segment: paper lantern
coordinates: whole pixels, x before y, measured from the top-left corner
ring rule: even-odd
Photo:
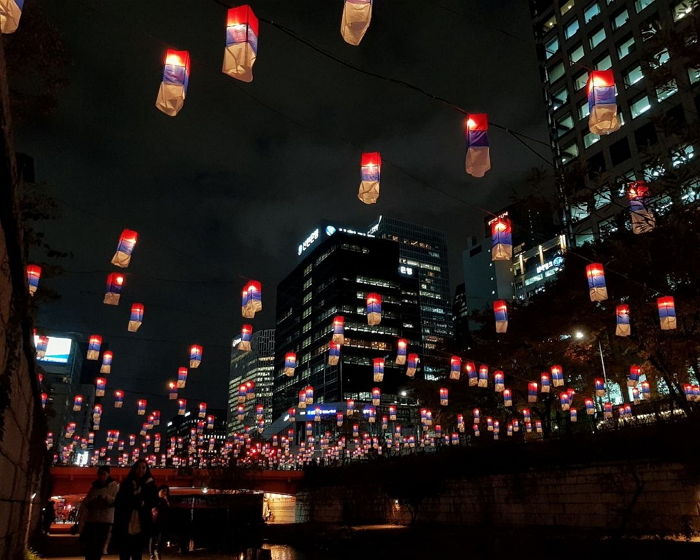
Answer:
[[[141,399],[137,400],[137,415],[145,415],[145,413],[147,405],[147,400],[145,399]]]
[[[354,414],[355,410],[355,405],[354,400],[350,399],[346,399],[346,412],[347,416],[351,416]]]
[[[105,351],[102,357],[102,361],[100,369],[100,373],[108,374],[111,373],[111,368],[113,357],[113,351]]]
[[[484,113],[480,114],[469,114],[465,120],[466,155],[465,168],[467,173],[475,177],[483,177],[487,171],[491,169],[489,141],[488,136],[488,115]]]
[[[295,352],[289,352],[285,354],[284,366],[283,373],[290,377],[294,375],[294,372],[297,365],[297,358]]]
[[[171,49],[167,49],[165,59],[164,69],[162,81],[160,85],[155,105],[161,111],[169,116],[176,116],[183,106],[186,95],[189,80],[190,66],[190,57],[188,51],[179,51]]]
[[[379,197],[380,183],[381,157],[379,152],[362,153],[361,164],[361,182],[359,188],[358,197],[364,204],[372,204],[376,203]]]
[[[577,422],[578,417],[577,415],[577,411],[575,408],[571,408],[570,411],[570,421],[573,422]]]
[[[243,405],[237,405],[236,412],[236,417],[239,422],[243,421],[245,416],[245,406]]]
[[[590,415],[594,415],[595,413],[595,405],[593,400],[591,399],[585,399],[584,402],[585,409],[587,414]]]
[[[444,388],[440,388],[439,392],[440,404],[442,406],[447,406],[448,404],[449,393],[448,389],[443,387]]]
[[[657,304],[661,330],[672,330],[676,329],[677,322],[676,321],[676,317],[675,304],[673,296],[666,296],[657,298]]]
[[[123,275],[119,273],[110,273],[107,277],[105,294],[103,302],[108,305],[118,305],[123,285],[125,280]]]
[[[550,369],[552,384],[555,387],[559,387],[564,385],[563,369],[561,365],[552,365]]]
[[[44,392],[43,391],[40,395],[41,403],[42,408],[45,408],[48,401],[48,394]]]
[[[507,424],[507,429],[506,433],[509,437],[513,435],[514,429],[512,422]]]
[[[9,34],[15,32],[18,27],[23,8],[24,0],[0,0],[0,33],[5,34]]]
[[[594,382],[595,390],[595,395],[598,397],[604,397],[606,393],[606,388],[604,379],[600,378],[595,378]]]
[[[650,387],[650,386],[649,382],[645,381],[641,383],[641,394],[643,399],[647,400],[651,398]]]
[[[252,325],[248,324],[244,324],[241,328],[241,333],[240,342],[238,343],[237,348],[239,351],[248,352],[252,350],[251,342],[252,338],[253,329]]]
[[[593,263],[586,266],[586,274],[588,282],[589,291],[589,295],[592,302],[604,301],[608,298],[603,265],[600,263]]]
[[[599,135],[608,134],[618,130],[620,127],[620,122],[617,114],[616,89],[613,71],[611,70],[590,71],[588,79],[587,86],[589,110],[589,129],[591,133]]]
[[[373,358],[373,382],[379,383],[383,381],[384,374],[385,362],[384,358]]]
[[[359,437],[359,425],[355,424],[352,427],[352,437],[356,438]]]
[[[631,332],[630,318],[630,314],[629,305],[625,304],[621,304],[616,306],[616,329],[615,334],[618,336],[630,336]]]
[[[654,214],[646,205],[646,201],[648,194],[648,188],[645,181],[635,181],[629,184],[627,194],[628,196],[633,234],[640,234],[649,232],[654,229],[656,224]]]
[[[186,386],[188,375],[188,368],[184,367],[178,367],[178,373],[176,385],[176,389],[184,389]]]
[[[479,368],[478,375],[478,379],[477,386],[480,388],[488,388],[488,381],[489,369],[487,365],[483,364]]]
[[[529,382],[528,385],[528,401],[529,403],[533,403],[537,402],[538,394],[538,384],[535,382]]]
[[[198,345],[191,345],[189,352],[189,366],[191,369],[195,369],[199,367],[202,360],[203,350],[202,346]]]
[[[542,433],[542,424],[541,420],[535,420],[535,429],[536,433]]]
[[[529,409],[528,408],[524,408],[522,411],[523,417],[524,422],[527,424],[531,422],[531,413]]]
[[[82,395],[75,395],[73,405],[73,412],[77,412],[81,410],[84,398]]]
[[[338,427],[342,427],[344,419],[343,413],[341,412],[337,412],[336,415],[336,424]]]
[[[136,231],[124,229],[120,236],[117,249],[110,263],[121,268],[126,268],[129,266],[133,250],[137,240],[138,235]]]
[[[498,420],[494,420],[493,423],[493,436],[494,440],[498,440],[499,439],[500,427],[500,423]]]
[[[140,303],[135,303],[131,305],[130,319],[128,325],[128,332],[136,332],[140,327],[142,323],[144,314],[144,305]]]
[[[406,364],[408,344],[408,340],[402,338],[397,340],[397,353],[395,361],[395,365],[402,365]]]
[[[305,389],[305,399],[307,404],[312,404],[314,400],[314,388],[311,386],[307,386]]]
[[[392,421],[396,421],[397,419],[397,407],[393,405],[389,405],[389,420]]]
[[[178,399],[178,415],[182,415],[184,416],[186,411],[187,403],[186,399]]]
[[[200,402],[198,406],[198,417],[200,418],[204,418],[206,417],[207,407],[207,403],[205,402]]]
[[[306,391],[305,389],[301,389],[298,393],[298,408],[303,409],[307,408],[306,407]]]
[[[548,393],[550,392],[551,382],[549,374],[546,373],[546,372],[542,372],[544,373],[541,373],[540,381],[541,391],[543,393]]]
[[[497,300],[493,302],[493,309],[495,321],[496,331],[498,333],[506,333],[508,325],[508,315],[507,304],[505,300]]]
[[[478,424],[474,424],[473,427],[473,432],[475,437],[479,437],[480,435],[480,431],[479,426]]]
[[[252,9],[248,4],[229,9],[227,13],[226,36],[226,43],[222,71],[225,74],[244,82],[251,82],[253,78],[252,70],[257,54],[259,30],[259,22]]]
[[[376,410],[374,406],[370,406],[365,409],[365,411],[367,414],[369,423],[375,423],[376,421]],[[374,398],[373,401],[374,403]]]
[[[372,13],[372,0],[344,0],[344,5],[341,22],[341,34],[346,43],[355,46],[359,45],[367,30],[370,24]]]
[[[491,253],[493,261],[510,261],[512,258],[512,228],[510,219],[503,217],[498,217],[491,221]]]
[[[468,381],[468,386],[476,386],[478,381],[477,377],[477,371],[474,362],[467,361],[463,363],[462,369],[466,373]]]
[[[376,387],[374,388],[373,388],[371,393],[372,397],[372,405],[377,406],[379,406],[381,401],[381,392],[380,388]]]
[[[178,395],[177,387],[177,383],[173,381],[168,381],[167,385],[168,389],[169,400],[176,400]]]
[[[450,369],[449,378],[452,380],[460,380],[462,359],[458,356],[452,356],[450,360]]]
[[[635,387],[635,388],[632,389],[632,394],[633,402],[634,404],[638,404],[640,402],[641,398],[641,394],[639,389]]]
[[[105,395],[106,383],[107,383],[106,378],[101,377],[97,377],[95,380],[96,391],[95,394],[96,397],[102,397]]]
[[[340,345],[344,344],[344,326],[345,322],[344,317],[339,315],[334,317],[332,326],[333,328],[332,341],[337,344]]]
[[[120,390],[115,390],[114,393],[114,408],[121,408],[123,407],[124,397],[124,391]]]
[[[382,313],[382,298],[380,294],[376,293],[368,293],[366,297],[366,310],[368,325],[374,326],[380,324]]]
[[[641,373],[641,367],[637,365],[631,365],[627,382],[627,386],[630,388],[636,387],[639,381]]]
[[[257,281],[251,280],[244,286],[242,294],[242,317],[251,319],[254,318],[256,312],[262,311],[261,287],[261,283]]]
[[[503,392],[505,387],[504,386],[504,372],[498,370],[494,372],[494,388],[495,392]]]
[[[406,375],[409,377],[414,377],[416,371],[419,363],[419,358],[418,354],[412,353],[407,356],[407,366]]]
[[[505,388],[502,393],[503,393],[504,402],[504,406],[509,407],[513,406],[512,399],[512,393],[510,389]]]
[[[33,296],[37,291],[42,271],[41,267],[37,265],[27,265],[26,270],[26,274],[28,285],[29,294]],[[0,0],[0,7],[2,4],[2,0]],[[13,0],[7,0],[11,2]]]
[[[613,416],[613,406],[611,402],[604,402],[603,405],[603,409],[604,419],[611,419]]]
[[[36,358],[40,360],[45,358],[46,353],[49,341],[49,336],[37,336],[35,340],[36,340]]]
[[[328,365],[333,366],[337,365],[339,362],[341,345],[332,341],[329,342],[329,346]]]
[[[570,396],[568,392],[563,392],[559,394],[560,400],[560,402],[562,411],[566,411],[570,409],[571,400]]]

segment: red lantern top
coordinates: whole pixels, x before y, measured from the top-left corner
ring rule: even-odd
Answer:
[[[491,221],[491,229],[492,237],[496,237],[498,234],[512,232],[512,227],[511,220],[507,218],[503,217],[498,217]]]
[[[187,73],[189,73],[190,67],[190,57],[188,51],[179,51],[172,49],[167,49],[166,54],[165,60],[165,64],[169,65],[180,66],[184,66]]]
[[[227,27],[231,27],[241,25],[248,25],[249,29],[257,36],[258,35],[259,23],[258,19],[250,6],[248,4],[232,8],[227,11]]]
[[[362,153],[361,160],[361,167],[366,167],[370,166],[380,168],[381,166],[381,156],[379,152],[366,152]]]
[[[608,87],[615,86],[614,74],[612,70],[598,70],[590,72],[587,84],[587,94],[591,93],[593,87]]]
[[[657,299],[657,305],[659,310],[666,309],[672,309],[675,307],[674,296],[664,296]]]
[[[465,128],[470,131],[484,131],[488,130],[488,114],[484,113],[479,114],[468,114],[465,124]]]

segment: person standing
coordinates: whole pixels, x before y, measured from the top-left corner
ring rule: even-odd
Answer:
[[[97,472],[97,478],[92,484],[90,489],[81,504],[78,515],[78,522],[81,542],[85,545],[85,560],[101,560],[110,534],[110,530],[114,521],[116,496],[120,485],[110,477],[110,466],[100,466]]]
[[[157,504],[157,488],[147,463],[144,459],[139,459],[131,468],[129,473],[122,482],[117,493],[115,505],[114,532],[115,541],[119,543],[119,560],[141,560],[143,551],[147,540],[151,533],[152,519],[152,510]]]
[[[153,521],[151,535],[149,543],[150,560],[160,560],[160,555],[163,537],[164,533],[167,531],[170,514],[170,495],[168,485],[159,486],[157,505],[152,509],[152,517]]]
[[[53,500],[49,500],[44,508],[43,512],[42,523],[42,530],[45,535],[49,535],[50,529],[56,518],[55,507],[55,503]]]

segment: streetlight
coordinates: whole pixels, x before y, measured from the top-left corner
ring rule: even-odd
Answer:
[[[606,400],[608,395],[608,390],[606,370],[600,337],[597,342],[598,344],[598,349],[601,362],[602,371],[604,379],[605,394]],[[582,340],[585,336],[584,332],[580,330],[576,330],[574,334],[574,338],[578,340]]]

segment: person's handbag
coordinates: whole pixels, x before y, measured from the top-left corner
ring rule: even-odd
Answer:
[[[141,525],[139,511],[135,509],[132,509],[130,517],[128,527],[128,531],[127,531],[129,535],[136,535],[141,533]]]

